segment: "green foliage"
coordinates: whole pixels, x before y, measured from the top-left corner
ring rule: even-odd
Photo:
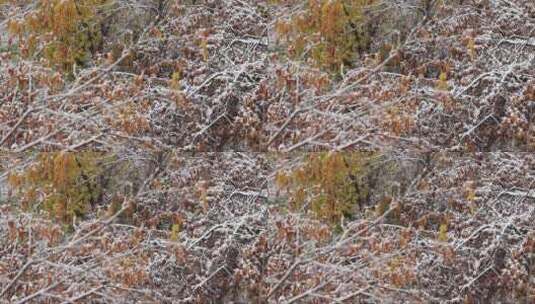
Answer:
[[[67,71],[71,71],[73,64],[84,65],[90,58],[92,52],[102,44],[101,27],[103,20],[102,11],[109,6],[109,0],[39,0],[36,9],[21,19],[11,20],[8,27],[10,33],[18,38],[22,55],[31,56],[37,53],[41,54],[50,64]]]
[[[320,67],[335,71],[339,69],[344,65],[351,65],[358,54],[368,50],[373,38],[373,32],[370,21],[372,17],[368,12],[367,8],[375,4],[377,0],[309,0],[304,12],[296,15],[287,21],[280,21],[277,25],[277,31],[284,40],[288,41],[290,54],[296,57],[309,57]]]
[[[304,165],[290,172],[279,172],[276,179],[277,184],[289,194],[291,204],[294,209],[306,207],[318,218],[332,224],[338,223],[342,217],[351,218],[355,209],[361,209],[367,203],[374,188],[374,183],[371,178],[376,168],[375,164],[380,155],[374,152],[336,153],[314,153],[307,156]]]
[[[71,224],[74,217],[83,217],[100,196],[102,189],[97,178],[103,174],[102,166],[98,163],[102,155],[93,152],[73,153],[55,152],[57,153],[43,153],[38,156],[37,162],[21,172],[9,176],[9,183],[16,193],[22,200],[23,206],[29,209],[44,209],[54,218],[66,224]]]

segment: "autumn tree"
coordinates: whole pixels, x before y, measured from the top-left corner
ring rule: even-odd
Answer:
[[[53,153],[43,153],[39,154],[35,163],[21,171],[11,174],[8,179],[10,187],[14,189],[16,196],[20,198],[25,209],[32,210],[44,210],[53,218],[67,224],[71,224],[74,217],[84,217],[97,202],[103,193],[103,186],[99,180],[104,172],[101,162],[103,155],[95,152],[70,153],[64,152],[55,152]]]
[[[390,189],[379,189],[379,180],[378,175],[386,170],[394,170],[393,164],[387,165],[381,161],[382,154],[374,152],[360,152],[346,153],[325,152],[308,154],[305,158],[304,164],[292,170],[278,172],[276,179],[277,185],[288,194],[290,206],[293,210],[303,209],[310,211],[313,216],[335,225],[343,218],[352,219],[358,211],[363,212],[374,196],[374,192],[381,192],[379,197],[391,193]]]
[[[18,39],[21,56],[26,57],[37,55],[42,56],[52,65],[68,71],[72,69],[74,64],[82,67],[90,60],[93,53],[102,47],[103,39],[101,29],[105,11],[110,8],[113,2],[106,0],[84,0],[80,1],[70,0],[39,0],[35,10],[20,18],[10,20],[8,27],[10,34]]]
[[[333,1],[327,0],[309,0],[304,11],[293,16],[286,20],[279,20],[276,27],[282,41],[288,41],[289,54],[297,58],[302,57],[312,59],[317,66],[335,71],[340,69],[343,65],[350,67],[359,55],[369,50],[375,36],[381,25],[380,21],[372,22],[373,16],[370,7],[379,3],[374,0],[337,0]]]

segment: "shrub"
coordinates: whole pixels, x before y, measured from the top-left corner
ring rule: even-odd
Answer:
[[[91,55],[102,43],[101,28],[103,20],[102,13],[109,4],[109,0],[39,0],[36,9],[21,19],[11,20],[8,27],[11,34],[18,38],[22,56],[30,56],[39,52],[51,64],[69,72],[74,64],[83,65],[90,59]]]
[[[15,190],[15,194],[22,199],[23,205],[27,209],[44,209],[54,218],[66,224],[72,223],[74,217],[83,217],[98,200],[103,190],[99,182],[99,178],[103,173],[103,168],[99,160],[103,157],[99,153],[91,152],[73,153],[58,152],[54,153],[41,153],[35,163],[21,172],[9,175],[9,186]]]
[[[332,224],[338,223],[342,217],[351,218],[354,214],[354,210],[362,209],[369,201],[376,184],[374,176],[377,170],[378,161],[380,154],[374,152],[332,153],[313,153],[307,156],[303,165],[298,168],[288,172],[279,172],[276,178],[277,185],[289,194],[291,208],[296,209],[304,208],[311,211],[314,216]]]
[[[376,26],[371,22],[372,16],[367,8],[379,2],[375,0],[309,0],[304,11],[285,21],[279,21],[277,25],[277,31],[282,39],[289,42],[289,53],[294,56],[311,58],[320,67],[332,70],[337,70],[343,65],[351,65],[358,54],[369,50]]]

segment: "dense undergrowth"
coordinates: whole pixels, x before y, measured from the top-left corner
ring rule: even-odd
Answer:
[[[0,301],[19,303],[427,303],[531,303],[535,296],[534,271],[535,237],[533,215],[535,91],[535,5],[529,0],[485,0],[463,1],[419,0],[384,1],[364,0],[243,1],[239,0],[0,0]]]

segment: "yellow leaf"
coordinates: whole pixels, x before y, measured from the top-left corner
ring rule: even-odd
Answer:
[[[446,223],[442,223],[439,228],[438,239],[439,241],[446,242],[448,239],[447,233],[448,231],[448,226]]]
[[[440,76],[439,74],[439,79],[437,82],[437,86],[436,86],[438,90],[447,91],[449,88],[447,81],[447,73],[445,72],[441,72]]]
[[[209,55],[207,43],[207,39],[205,38],[203,38],[200,43],[200,45],[202,52],[202,56],[204,61],[208,61],[209,57]]]
[[[170,88],[174,90],[179,90],[180,88],[181,72],[179,71],[177,71],[173,73],[171,79],[169,83],[170,84]]]
[[[466,199],[471,202],[474,202],[477,198],[475,191],[472,188],[467,194]]]
[[[472,61],[474,61],[476,56],[476,52],[474,39],[470,37],[467,43],[467,45],[468,53]]]
[[[178,241],[178,239],[181,228],[179,224],[173,224],[171,229],[170,240],[173,241]]]

